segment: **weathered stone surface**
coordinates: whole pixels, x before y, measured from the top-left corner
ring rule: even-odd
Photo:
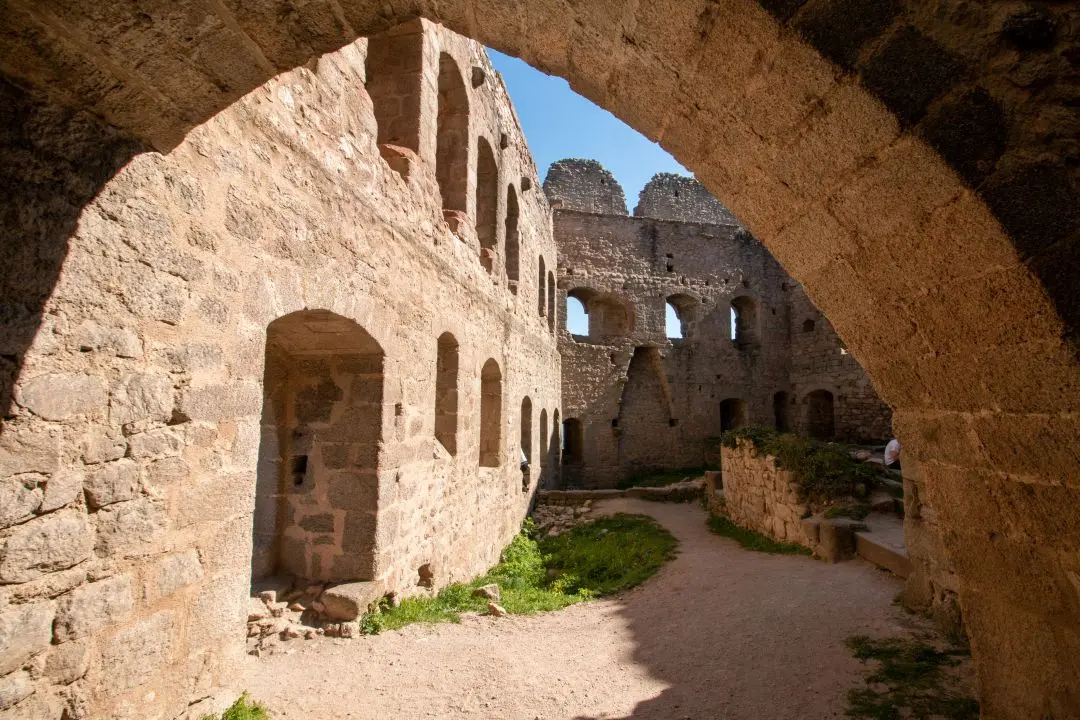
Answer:
[[[111,462],[89,471],[84,481],[84,489],[88,504],[91,509],[98,509],[111,504],[134,499],[138,480],[138,467],[134,461],[125,458]]]
[[[124,376],[112,390],[109,400],[109,422],[114,425],[123,425],[141,420],[166,421],[171,418],[174,406],[172,380],[165,374],[131,373]]]
[[[132,435],[128,438],[129,454],[131,458],[138,459],[174,457],[181,453],[184,443],[183,438],[170,428],[159,428]]]
[[[53,373],[35,377],[22,382],[17,388],[16,397],[19,404],[45,419],[52,421],[63,421],[77,415],[82,415],[105,409],[107,398],[104,384],[100,378],[85,374]]]
[[[97,512],[95,516],[97,531],[97,550],[99,554],[106,556],[117,554],[128,555],[140,555],[153,551],[157,542],[162,539],[166,531],[167,519],[164,507],[160,501],[145,498],[111,505]]]
[[[44,675],[55,683],[65,685],[72,683],[85,675],[88,669],[90,656],[88,643],[84,641],[67,642],[54,646],[48,652],[44,666]]]
[[[382,590],[378,584],[373,582],[360,582],[337,585],[327,588],[318,599],[325,607],[325,614],[334,619],[345,621],[355,620],[368,610],[368,605],[382,596]]]
[[[52,625],[55,613],[54,603],[50,601],[38,601],[10,607],[0,611],[0,676],[9,673],[21,666],[31,656],[49,647],[52,635]]]
[[[0,711],[6,710],[30,695],[34,692],[34,685],[28,674],[24,672],[16,672],[0,678]]]
[[[175,642],[176,622],[172,611],[162,611],[123,629],[105,643],[102,649],[102,662],[109,670],[109,688],[113,693],[131,689],[151,679],[171,661]]]
[[[72,509],[58,512],[31,520],[16,528],[7,540],[0,559],[0,582],[24,582],[35,579],[45,573],[66,569],[90,557],[94,546],[94,536],[85,514],[78,510]]]
[[[126,442],[118,431],[106,427],[94,426],[84,435],[81,442],[82,455],[84,462],[94,464],[122,458],[126,451]]]
[[[72,592],[58,600],[54,633],[57,640],[63,642],[87,636],[99,628],[116,623],[124,619],[134,606],[131,578],[125,574],[75,588]]]
[[[78,469],[71,469],[57,472],[46,481],[43,499],[40,509],[42,513],[53,511],[76,501],[82,494],[85,475],[83,471]]]
[[[181,588],[196,582],[202,577],[202,568],[197,552],[194,549],[168,556],[159,562],[156,571],[157,592],[161,596],[166,596]]]
[[[499,601],[501,598],[500,589],[498,584],[490,584],[475,589],[472,594],[475,596],[485,598],[494,601]]]
[[[39,484],[39,476],[28,476],[24,475],[0,481],[0,529],[8,527],[13,524],[29,518],[41,507],[44,494]]]
[[[128,328],[105,327],[91,320],[85,320],[73,333],[73,339],[80,350],[85,351],[96,350],[110,352],[118,357],[125,358],[138,358],[142,356],[143,350],[143,345],[138,335],[132,330]]]
[[[30,428],[7,425],[0,437],[0,473],[6,476],[22,473],[34,472],[48,474],[59,468],[61,435],[58,429],[37,427]]]

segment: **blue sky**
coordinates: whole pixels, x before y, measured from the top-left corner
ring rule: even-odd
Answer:
[[[552,161],[570,157],[596,159],[613,174],[625,192],[628,209],[632,213],[641,189],[655,173],[668,172],[690,175],[671,155],[605,110],[574,92],[564,79],[543,74],[520,60],[488,49],[492,62],[503,78],[515,107],[542,181]],[[588,321],[579,302],[570,301],[566,310],[568,329],[575,334],[587,335]],[[680,328],[673,310],[668,306],[668,330]]]

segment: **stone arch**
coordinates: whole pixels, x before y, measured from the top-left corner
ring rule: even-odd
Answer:
[[[817,439],[830,440],[835,437],[835,398],[831,391],[824,389],[817,389],[808,393],[804,399],[804,409],[805,417],[804,424],[808,435]]]
[[[457,454],[458,398],[459,364],[459,345],[455,337],[448,331],[438,337],[437,345],[435,411],[434,427],[436,439],[452,457]]]
[[[698,298],[682,293],[678,293],[666,297],[666,305],[673,309],[680,325],[678,336],[670,332],[666,332],[667,337],[672,338],[690,339],[701,310],[701,302]]]
[[[547,314],[549,329],[553,334],[557,325],[556,321],[557,317],[557,311],[555,302],[556,292],[556,286],[554,273],[549,270],[547,276]]]
[[[549,450],[550,458],[550,469],[547,481],[549,489],[558,487],[561,480],[561,467],[562,463],[561,452],[562,447],[560,413],[558,407],[553,411],[552,418],[552,426]]]
[[[540,474],[538,479],[540,487],[546,488],[550,462],[549,441],[548,413],[546,408],[542,408],[539,417],[539,454]]]
[[[749,295],[741,295],[733,298],[730,303],[731,340],[739,349],[754,349],[758,344],[759,302]]]
[[[420,5],[426,17],[567,79],[573,87],[667,148],[734,211],[806,289],[889,402],[908,457],[917,458],[927,501],[950,532],[944,542],[954,559],[980,674],[984,712],[1019,717],[1080,714],[1072,688],[1080,684],[1080,620],[1047,609],[1076,593],[1068,579],[1080,570],[1074,555],[1046,551],[1076,545],[1080,528],[1062,526],[1055,511],[1077,494],[1066,481],[1077,476],[1080,390],[1076,344],[1080,307],[1076,300],[1077,168],[1064,162],[1071,136],[1038,131],[1046,117],[1069,116],[1066,85],[1076,9],[1070,2],[1039,9],[1043,33],[1025,35],[1023,19],[997,3],[964,4],[964,12],[926,13],[916,0],[855,4],[823,1],[733,0],[722,5],[627,4],[603,0],[553,13],[537,0],[492,5],[492,12],[476,13],[462,0]],[[180,28],[156,18],[125,26],[124,42],[113,42],[116,25],[90,2],[72,4],[63,22],[16,7],[0,19],[12,52],[4,69],[16,129],[38,125],[21,121],[39,109],[19,87],[79,112],[88,133],[107,141],[83,143],[77,154],[53,153],[57,166],[84,168],[90,190],[61,188],[66,214],[78,209],[126,158],[150,146],[167,152],[197,125],[280,71],[411,18],[417,5],[396,13],[371,0],[342,0],[339,13],[312,30],[302,12],[279,18],[256,12],[218,17],[218,5],[192,8],[193,18],[230,31],[201,35],[177,53]],[[5,407],[43,314],[39,312],[57,275],[73,217],[48,227],[16,228],[7,241],[15,247],[46,243],[8,339],[2,390]],[[1004,587],[998,582],[1021,564],[1047,583]],[[16,141],[48,149],[48,132]],[[985,544],[987,528],[1001,529],[1002,543]],[[8,195],[14,207],[40,189]],[[855,6],[859,22],[838,21]],[[585,55],[603,59],[595,64],[571,61]]]
[[[452,56],[444,52],[439,57],[437,130],[436,139],[436,177],[442,197],[443,210],[466,213],[468,209],[469,131],[470,113],[469,97],[460,69]]]
[[[252,563],[253,582],[277,573],[290,573],[305,579],[335,582],[373,580],[376,568],[376,521],[378,506],[378,449],[382,434],[384,353],[377,341],[354,321],[325,310],[305,310],[277,318],[267,327],[262,430],[257,470]]]
[[[483,467],[499,467],[502,463],[502,374],[498,363],[493,359],[487,359],[481,372],[479,463]]]
[[[490,273],[494,271],[498,256],[498,202],[499,172],[494,153],[488,140],[482,136],[477,138],[477,156],[475,190],[475,218],[477,235],[480,243],[480,257],[482,266]]]
[[[565,465],[581,465],[584,460],[584,430],[581,420],[576,418],[568,418],[563,421],[562,462],[565,471]]]
[[[583,304],[588,321],[588,337],[590,341],[600,343],[610,342],[614,340],[627,338],[633,333],[636,321],[634,308],[630,301],[614,293],[601,292],[585,287],[578,287],[567,291],[567,298],[574,298]]]
[[[421,108],[423,81],[423,58],[424,46],[423,27],[421,21],[413,21],[368,38],[367,53],[365,64],[365,87],[371,99],[377,127],[377,141],[379,145],[387,144],[404,147],[418,154],[421,150]]]
[[[527,462],[531,463],[533,460],[533,453],[532,442],[533,438],[532,402],[528,396],[524,396],[521,404],[520,425],[520,446]]]
[[[720,402],[719,408],[720,430],[724,432],[744,426],[747,422],[746,409],[746,404],[744,400],[740,398],[726,398]]]
[[[542,317],[546,315],[547,301],[547,273],[543,256],[538,256],[538,297],[538,314]]]
[[[520,253],[519,204],[517,198],[517,192],[513,184],[508,184],[506,192],[506,209],[504,235],[505,239],[505,269],[509,287],[512,293],[517,294],[520,280]]]

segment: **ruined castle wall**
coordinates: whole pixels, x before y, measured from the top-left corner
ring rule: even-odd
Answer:
[[[611,173],[594,160],[576,159],[565,159],[554,162],[550,167],[544,182],[544,191],[553,207],[591,213],[611,215],[628,215],[624,192]]]
[[[825,391],[832,397],[829,436],[854,439],[889,437],[890,414],[853,357],[842,354],[839,338],[804,293],[756,239],[737,223],[714,224],[684,220],[699,209],[712,218],[728,217],[695,180],[660,174],[645,188],[635,216],[555,209],[554,230],[559,252],[560,308],[571,295],[582,302],[589,317],[589,336],[560,333],[564,418],[582,420],[584,449],[578,466],[564,462],[563,481],[591,487],[609,487],[630,476],[651,470],[697,467],[706,464],[723,429],[743,424],[763,424],[808,433],[816,405],[810,402]],[[598,175],[595,164],[569,160],[558,163],[564,173]],[[680,321],[682,338],[666,337],[666,303],[672,304]],[[611,332],[610,316],[618,309],[629,319],[621,336]],[[802,332],[804,320],[814,318],[814,332]],[[564,207],[575,203],[562,185]],[[646,212],[676,218],[664,220],[642,215]]]
[[[738,225],[738,221],[732,213],[696,179],[672,173],[658,173],[643,188],[634,211],[634,216],[698,223]]]
[[[272,80],[195,130],[167,156],[126,146],[90,117],[62,112],[4,87],[20,138],[7,143],[5,183],[21,200],[5,206],[4,285],[3,337],[15,338],[36,301],[44,301],[42,324],[29,348],[6,348],[3,361],[15,388],[0,438],[0,680],[5,686],[2,718],[173,717],[230,682],[244,639],[255,525],[262,528],[255,509],[281,508],[297,564],[313,575],[367,579],[404,594],[417,592],[418,567],[429,564],[437,587],[483,572],[515,533],[528,504],[517,462],[521,398],[529,396],[534,414],[558,412],[560,361],[552,331],[537,311],[537,259],[556,265],[547,204],[504,90],[478,45],[429,26],[412,48],[422,50],[417,150],[378,149],[376,114],[365,87],[365,40]],[[500,188],[514,184],[520,208],[521,282],[514,293],[504,270],[502,221],[492,271],[482,267],[469,218],[445,222],[434,168],[439,55],[444,50],[458,62],[471,107],[469,137],[487,136],[496,150]],[[435,440],[436,340],[450,331],[458,345],[456,455]],[[480,369],[492,358],[501,370],[500,466],[480,468]],[[304,340],[283,349],[267,346],[273,323],[287,323]],[[476,153],[472,142],[466,183],[472,211]],[[341,560],[365,552],[371,568],[345,568]],[[264,547],[255,570],[273,572],[273,549]],[[70,173],[57,177],[55,157],[76,157]],[[57,203],[62,197],[92,199],[83,208]],[[50,282],[48,266],[59,275],[46,291],[28,282]],[[498,218],[506,212],[505,193],[499,192]],[[355,434],[358,417],[371,434]]]

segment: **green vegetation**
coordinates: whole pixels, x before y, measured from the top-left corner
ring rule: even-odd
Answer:
[[[674,553],[676,541],[670,533],[652,520],[641,516],[616,515],[578,526],[563,535],[536,540],[531,519],[503,552],[500,563],[483,576],[470,582],[450,585],[434,597],[407,598],[397,607],[382,606],[362,617],[362,630],[367,633],[396,629],[415,622],[459,622],[461,612],[486,612],[488,599],[472,596],[475,588],[494,583],[499,584],[501,595],[499,604],[511,613],[525,614],[559,609],[591,598],[617,593],[639,584],[655,573]]]
[[[772,554],[788,554],[811,555],[813,551],[799,544],[779,542],[760,533],[740,527],[724,516],[714,514],[709,516],[707,523],[709,528],[713,533],[736,540],[745,548],[750,550]]]
[[[269,720],[269,715],[264,707],[260,704],[255,702],[251,702],[247,694],[243,693],[221,716],[211,715],[204,716],[202,720]]]
[[[708,467],[695,467],[671,470],[661,470],[636,474],[620,481],[617,489],[627,489],[633,487],[661,487],[681,482],[688,478],[695,478],[704,474]]]
[[[847,716],[872,720],[884,720],[944,718],[951,720],[973,720],[979,717],[979,705],[975,700],[959,692],[955,675],[947,673],[944,669],[957,666],[968,651],[957,648],[938,650],[929,644],[912,639],[872,639],[865,636],[855,636],[846,641],[857,659],[877,661],[881,666],[866,679],[867,687],[855,689],[849,692]]]
[[[800,489],[800,500],[804,502],[826,502],[841,498],[866,495],[878,482],[884,471],[876,465],[855,460],[842,446],[826,443],[760,426],[746,426],[723,433],[722,440],[724,446],[734,449],[739,439],[746,439],[752,442],[760,453],[774,456],[779,467],[791,471]]]

